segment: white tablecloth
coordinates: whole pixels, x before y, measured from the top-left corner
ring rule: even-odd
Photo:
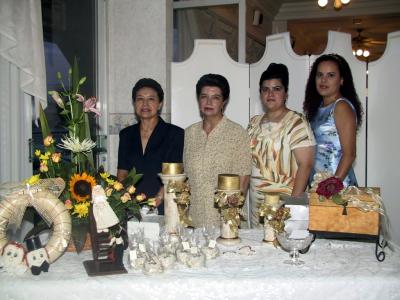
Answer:
[[[249,256],[231,253],[225,253],[215,260],[208,262],[207,268],[191,269],[179,265],[174,269],[160,275],[148,276],[136,271],[129,270],[129,274],[95,277],[88,277],[82,264],[84,260],[91,259],[91,252],[85,252],[81,254],[67,253],[51,266],[48,273],[43,273],[39,276],[34,276],[29,273],[17,277],[4,273],[0,273],[0,299],[97,299],[111,299],[115,300],[142,299],[283,299],[400,299],[400,253],[387,250],[385,262],[378,262],[375,257],[375,243],[353,242],[333,240],[315,240],[308,253],[300,256],[306,263],[302,266],[285,265],[283,261],[288,258],[288,253],[261,242],[263,235],[262,231],[254,230],[243,230],[240,234],[242,238],[242,245],[249,245],[256,250],[256,254]],[[236,251],[240,246],[222,247],[222,251],[231,250]]]

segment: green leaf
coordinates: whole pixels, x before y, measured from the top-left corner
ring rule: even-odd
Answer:
[[[72,90],[74,94],[79,92],[79,68],[78,64],[77,59],[78,58],[74,57],[74,61],[72,71],[71,78],[72,76]]]
[[[41,128],[43,139],[48,136],[51,132],[49,127],[47,119],[41,104],[39,106],[39,115]]]
[[[136,174],[133,179],[133,185],[137,185],[135,184],[142,178],[143,174]]]
[[[341,198],[340,194],[336,194],[332,196],[332,201],[338,205],[342,205],[347,202],[346,200],[342,199],[342,196]]]
[[[56,75],[57,79],[60,80],[62,79],[61,73],[59,72],[57,72]]]
[[[91,139],[90,129],[90,125],[88,115],[86,114],[84,114],[84,122],[85,138],[87,138]],[[91,152],[87,154],[87,159],[91,168],[93,169],[95,168],[94,165],[93,153]]]
[[[127,178],[126,178],[121,182],[125,185],[124,186],[131,184],[134,185],[142,178],[143,174],[137,174],[135,168],[132,168],[128,174]]]

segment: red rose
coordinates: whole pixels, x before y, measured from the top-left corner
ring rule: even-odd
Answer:
[[[323,196],[327,198],[330,198],[334,195],[340,192],[344,187],[343,183],[339,178],[335,177],[331,177],[329,178],[324,180],[319,183],[316,191],[318,195]]]

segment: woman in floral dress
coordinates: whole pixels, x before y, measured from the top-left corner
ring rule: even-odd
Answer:
[[[315,141],[309,124],[305,118],[299,113],[289,110],[286,106],[289,79],[286,65],[272,63],[261,76],[259,84],[260,88],[260,97],[266,114],[253,116],[247,129],[251,139],[252,161],[252,171],[250,183],[251,223],[253,227],[259,224],[258,208],[266,193],[284,193],[297,197],[305,191],[313,162]]]
[[[310,122],[317,142],[316,155],[312,176],[317,172],[325,172],[335,176],[342,180],[345,186],[349,185],[353,185],[357,186],[357,181],[352,166],[356,156],[356,134],[357,130],[361,124],[362,110],[361,104],[355,90],[352,76],[350,68],[344,58],[336,54],[321,55],[314,63],[312,67],[306,88],[304,107],[304,111],[307,118]]]

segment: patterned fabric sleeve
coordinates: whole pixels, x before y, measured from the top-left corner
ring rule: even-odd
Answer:
[[[316,145],[315,139],[311,129],[310,125],[306,119],[301,115],[302,116],[298,116],[289,131],[290,137],[290,149],[293,150],[297,148],[313,146]]]

